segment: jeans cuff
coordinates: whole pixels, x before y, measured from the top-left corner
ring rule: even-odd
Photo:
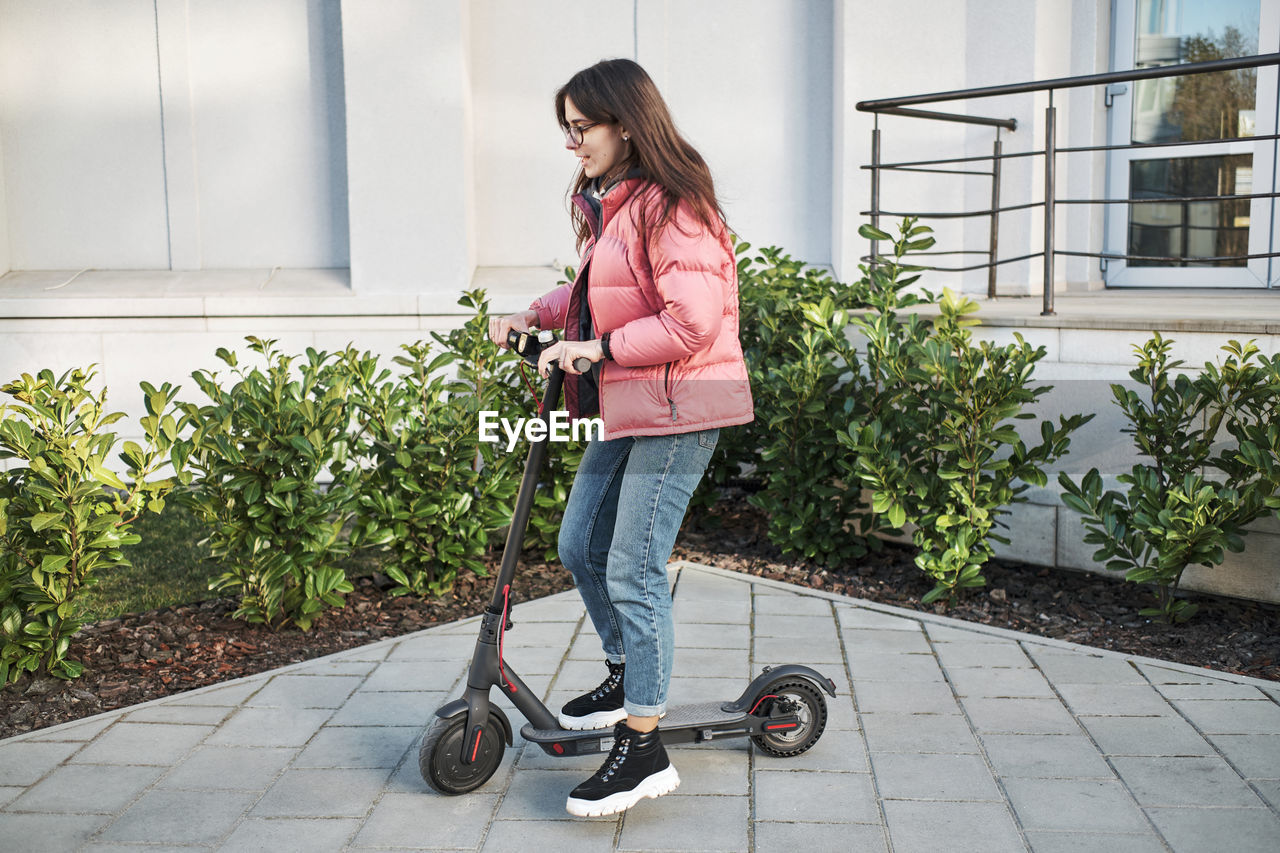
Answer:
[[[655,705],[640,705],[624,700],[624,709],[629,715],[640,717],[663,716],[666,712],[666,702]]]
[[[606,652],[606,660],[611,664],[615,665],[625,663],[625,655],[617,655]]]

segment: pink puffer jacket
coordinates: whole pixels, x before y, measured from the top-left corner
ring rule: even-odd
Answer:
[[[677,207],[671,221],[656,233],[642,234],[632,214],[634,205],[647,204],[650,223],[658,220],[664,201],[660,188],[633,177],[612,188],[604,197],[599,222],[587,198],[577,195],[573,202],[586,214],[594,236],[584,250],[577,280],[560,286],[532,303],[540,328],[564,329],[566,340],[581,340],[578,318],[585,284],[596,338],[609,331],[612,359],[601,362],[599,408],[607,440],[628,436],[671,434],[748,423],[754,416],[747,370],[738,337],[738,292],[736,264],[725,228],[710,234],[685,203]],[[571,418],[589,415],[580,404],[579,378],[569,375],[565,384],[566,402]]]

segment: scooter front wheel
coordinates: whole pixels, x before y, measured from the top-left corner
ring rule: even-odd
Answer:
[[[780,716],[794,714],[801,724],[795,729],[774,731],[752,737],[752,741],[763,751],[776,756],[787,757],[798,755],[810,749],[819,739],[825,728],[827,717],[827,709],[825,699],[819,689],[806,679],[794,679],[768,685],[755,700],[753,713],[762,716]]]
[[[478,744],[465,744],[466,713],[458,714],[448,718],[436,717],[426,731],[419,755],[419,766],[423,779],[435,790],[448,796],[467,793],[481,786],[491,778],[501,762],[505,747],[501,720],[490,711],[487,725],[482,730]],[[464,747],[470,751],[471,762],[466,764],[463,760]]]

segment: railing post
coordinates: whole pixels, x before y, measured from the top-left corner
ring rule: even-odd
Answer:
[[[873,228],[879,229],[880,173],[880,132],[877,121],[872,131],[871,152],[871,224]],[[870,263],[869,268],[875,268],[878,251],[878,241],[872,240],[870,246]]]
[[[994,299],[996,295],[996,265],[998,250],[998,223],[1000,200],[1000,186],[1002,142],[999,137],[999,128],[993,146],[990,231],[989,240],[988,295],[988,299]]]
[[[1055,220],[1055,172],[1056,150],[1055,134],[1056,112],[1053,102],[1053,90],[1050,89],[1045,118],[1045,191],[1044,238],[1043,305],[1042,316],[1054,316],[1054,242]]]

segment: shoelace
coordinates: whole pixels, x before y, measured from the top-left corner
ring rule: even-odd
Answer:
[[[616,689],[622,677],[621,673],[611,673],[608,677],[591,695],[593,700],[598,701],[606,695]]]
[[[602,782],[607,782],[625,763],[631,743],[631,738],[619,736],[615,741],[614,747],[608,760],[599,773]]]

